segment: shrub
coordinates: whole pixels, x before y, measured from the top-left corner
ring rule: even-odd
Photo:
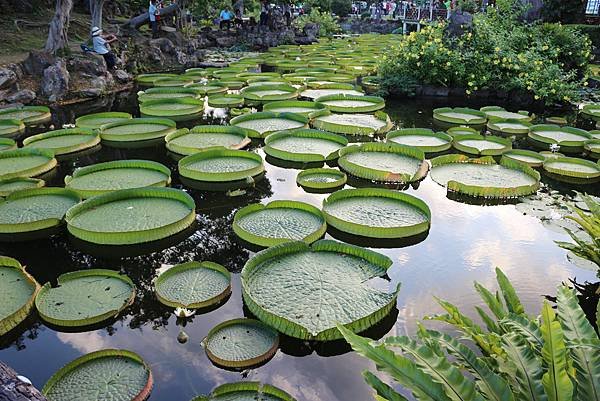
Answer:
[[[465,12],[474,13],[479,9],[477,1],[473,0],[458,0],[457,5],[458,9],[459,9]]]
[[[350,0],[332,0],[331,7],[331,11],[337,15],[338,16],[343,18],[347,16],[352,12],[352,1]]]
[[[472,29],[460,38],[451,38],[445,35],[445,22],[429,26],[407,36],[386,55],[379,66],[379,73],[383,81],[393,82],[387,77],[398,76],[412,79],[421,84],[466,88],[467,94],[483,89],[530,92],[535,98],[551,102],[569,101],[577,97],[591,54],[591,42],[576,29],[558,24],[526,24],[521,21],[522,9],[516,5],[520,0],[506,0],[501,7],[488,9],[487,13],[475,14]]]
[[[294,22],[297,29],[302,30],[307,23],[313,23],[319,25],[319,37],[325,37],[330,36],[341,31],[340,27],[336,19],[328,12],[322,12],[315,8],[312,8],[309,14],[305,14],[297,18]]]
[[[309,13],[314,9],[316,9],[322,12],[330,12],[332,9],[332,0],[306,0],[304,3],[304,9]]]

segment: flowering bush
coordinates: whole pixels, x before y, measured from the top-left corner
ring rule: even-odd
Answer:
[[[308,23],[314,23],[319,25],[319,36],[322,37],[330,36],[341,31],[340,27],[337,21],[330,12],[321,12],[315,7],[311,9],[310,14],[305,14],[295,19],[294,24],[299,30],[303,30],[304,26]]]
[[[484,89],[508,91],[520,90],[532,93],[536,99],[542,99],[548,102],[568,101],[576,97],[577,90],[582,84],[591,54],[590,39],[575,28],[554,24],[526,24],[521,21],[519,9],[512,7],[500,7],[474,16],[473,29],[459,38],[451,38],[445,35],[445,22],[426,27],[419,32],[413,32],[397,44],[382,61],[379,68],[383,90],[400,91],[392,84],[403,76],[402,82],[413,80],[421,84],[465,88],[467,94]]]

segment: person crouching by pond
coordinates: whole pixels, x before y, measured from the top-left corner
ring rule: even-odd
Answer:
[[[230,29],[232,20],[234,16],[232,12],[229,7],[226,7],[221,11],[220,16],[220,27],[221,31],[225,26],[228,31]]]
[[[117,41],[117,37],[114,35],[103,35],[103,30],[97,27],[92,27],[92,39],[94,52],[95,52],[103,57],[106,63],[108,69],[114,69],[116,66],[116,58],[110,49],[110,43]]]

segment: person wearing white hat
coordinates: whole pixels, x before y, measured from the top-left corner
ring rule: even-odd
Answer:
[[[92,27],[92,39],[94,51],[98,54],[103,56],[107,65],[108,69],[113,69],[116,65],[116,58],[110,49],[110,44],[116,41],[117,39],[115,35],[103,35],[103,30],[97,27]]]

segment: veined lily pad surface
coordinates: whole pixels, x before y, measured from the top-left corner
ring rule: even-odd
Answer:
[[[9,138],[1,138],[0,136],[0,152],[3,151],[8,150],[12,150],[17,148],[17,145],[15,141]]]
[[[507,158],[502,159],[498,165],[491,156],[478,159],[471,159],[463,155],[448,155],[438,157],[432,160],[432,166],[431,175],[432,179],[441,185],[446,186],[448,190],[469,196],[495,198],[512,198],[535,193],[539,187],[540,177],[538,173],[527,166]]]
[[[172,119],[175,121],[183,121],[198,118],[202,112],[204,107],[204,101],[192,98],[175,98],[171,99],[166,99],[150,100],[146,101],[140,105],[140,112],[143,117],[164,117]]]
[[[2,301],[0,304],[0,336],[10,331],[20,323],[27,318],[34,306],[34,300],[39,287],[38,283],[25,270],[17,260],[4,256],[0,256],[0,291],[2,294]]]
[[[591,161],[583,159],[571,157],[557,157],[553,158],[547,158],[543,165],[545,171],[552,174],[553,177],[564,181],[585,184],[590,184],[600,181],[600,165]]]
[[[25,189],[41,188],[41,187],[45,186],[45,182],[43,180],[32,178],[18,177],[4,180],[0,180],[0,197],[4,197],[10,195],[11,193]]]
[[[25,129],[25,124],[21,120],[11,119],[4,119],[0,115],[0,137],[13,136],[21,132]]]
[[[264,84],[260,85],[252,85],[242,89],[240,92],[243,97],[248,101],[255,102],[259,102],[278,101],[294,99],[298,97],[297,89],[289,85],[281,85]]]
[[[58,164],[52,151],[41,149],[17,149],[0,152],[0,180],[3,180],[18,177],[33,177],[38,176],[51,170]]]
[[[265,323],[290,336],[302,339],[323,340],[337,339],[341,336],[336,328],[336,324],[342,324],[357,333],[373,325],[386,316],[396,303],[397,290],[386,292],[371,286],[371,280],[383,276],[392,262],[385,256],[362,248],[327,240],[321,240],[310,246],[302,242],[291,242],[272,247],[258,253],[247,262],[242,272],[242,293],[246,304],[252,313]]]
[[[73,206],[81,201],[80,197],[73,191],[61,188],[35,188],[14,192],[8,196],[4,201],[0,202],[0,234],[8,235],[7,240],[15,239],[9,234],[15,234],[32,233],[37,231],[51,228],[60,225],[67,211]]]
[[[442,132],[435,133],[431,130],[422,128],[407,128],[389,132],[386,136],[386,140],[402,145],[410,146],[418,148],[427,153],[442,152],[450,149],[452,142],[452,137],[449,135]]]
[[[228,89],[225,84],[218,82],[210,81],[207,83],[197,83],[187,86],[190,88],[192,88],[202,95],[207,95],[221,93],[226,93]]]
[[[311,123],[313,127],[319,129],[336,133],[352,135],[367,135],[384,133],[390,130],[392,125],[388,117],[385,113],[379,112],[373,115],[369,114],[333,114],[316,117]]]
[[[530,121],[533,117],[526,111],[512,112],[508,111],[501,107],[495,106],[488,106],[480,108],[480,111],[484,112],[486,116],[490,119],[494,119],[505,120],[509,119],[511,120]]]
[[[478,131],[470,127],[462,126],[455,126],[447,129],[447,133],[452,137],[456,137],[464,135],[471,135],[480,134],[480,131]]]
[[[178,166],[180,175],[191,180],[215,182],[227,182],[247,179],[261,174],[264,170],[264,165],[260,156],[255,153],[238,150],[232,150],[219,147],[205,150],[185,157],[179,161]]]
[[[323,105],[319,103],[310,101],[289,100],[287,101],[275,101],[266,103],[263,107],[263,111],[268,111],[278,113],[293,113],[302,115],[309,118],[312,118],[327,112],[327,108]]]
[[[302,162],[321,162],[327,160],[337,159],[339,155],[338,151],[347,145],[348,140],[342,136],[316,130],[308,129],[297,129],[278,132],[270,135],[265,140],[265,145],[264,149],[265,153],[273,157],[284,160]]]
[[[279,342],[279,335],[276,331],[263,323],[259,321],[250,319],[234,319],[222,323],[211,329],[204,341],[204,345],[207,355],[212,361],[218,365],[234,368],[241,368],[254,366],[262,363],[271,358],[277,350]]]
[[[591,139],[591,135],[586,131],[577,128],[546,124],[542,124],[540,125],[535,125],[530,127],[530,131],[528,136],[534,145],[547,149],[549,145],[558,144],[560,147],[561,152],[570,153],[578,153],[582,151],[585,143],[587,140]]]
[[[202,395],[194,398],[192,401],[295,401],[297,400],[284,391],[276,387],[266,384],[255,382],[244,381],[235,383],[227,383],[216,388],[208,395]]]
[[[542,155],[536,152],[527,150],[522,150],[511,150],[503,153],[502,156],[525,164],[529,166],[534,168],[541,167],[545,159],[544,155]]]
[[[377,111],[385,107],[385,101],[382,97],[370,96],[340,94],[334,95],[323,96],[315,99],[316,102],[324,104],[330,111],[341,113],[365,113]]]
[[[600,139],[592,139],[585,142],[584,148],[587,152],[589,156],[596,159],[600,159]]]
[[[454,148],[460,151],[471,155],[490,156],[500,155],[506,151],[512,148],[512,143],[509,139],[493,136],[469,135],[466,135],[454,138],[453,144]]]
[[[596,121],[600,121],[600,104],[586,104],[581,111],[581,114],[586,117],[592,119]]]
[[[81,128],[96,129],[100,129],[103,125],[110,124],[123,121],[128,120],[132,118],[131,114],[123,112],[103,112],[101,113],[89,114],[76,119],[76,126]]]
[[[433,114],[434,120],[449,124],[457,124],[469,126],[474,125],[484,125],[487,121],[487,117],[485,113],[477,110],[466,108],[453,108],[445,107],[443,108],[434,109]]]
[[[244,129],[249,137],[262,138],[273,132],[307,127],[308,119],[303,116],[291,113],[258,112],[258,113],[245,114],[234,118],[230,121],[231,125]]]
[[[109,124],[103,126],[101,132],[101,138],[103,141],[116,142],[132,142],[143,141],[161,138],[172,132],[176,132],[176,123],[170,119],[158,118],[137,118],[133,119]]]
[[[317,191],[321,190],[325,191],[341,187],[345,185],[347,181],[347,177],[346,174],[338,170],[325,168],[316,168],[305,170],[299,173],[296,179],[297,184],[308,190],[312,190]]]
[[[247,146],[251,142],[243,129],[237,127],[213,125],[204,125],[202,126],[197,126],[188,131],[180,130],[165,137],[167,149],[175,153],[183,155],[190,155],[209,148],[216,147],[223,147],[231,149],[241,149]]]
[[[234,217],[233,228],[235,233],[244,240],[255,245],[267,247],[290,241],[303,241],[310,244],[323,236],[326,230],[325,218],[319,209],[306,203],[294,201],[274,201],[267,205],[255,204],[247,206],[239,210]]]
[[[488,130],[494,134],[501,135],[527,135],[529,131],[531,124],[526,121],[522,120],[510,119],[505,119],[499,120],[493,119],[488,122],[487,126]]]
[[[241,95],[233,94],[216,94],[208,97],[208,105],[211,107],[219,108],[238,107],[242,107],[244,104],[244,99]]]
[[[395,191],[384,189],[366,188],[368,189],[349,189],[338,191],[327,198],[323,203],[323,211],[329,224],[339,230],[350,234],[376,238],[400,238],[414,236],[428,231],[431,218],[431,213],[427,205],[416,197]]]
[[[358,146],[356,145],[344,148],[340,152],[340,157],[338,161],[340,168],[354,176],[369,180],[385,182],[408,183],[418,181],[426,176],[427,172],[427,166],[424,162],[424,153],[420,150],[416,148],[390,143],[366,143]]]
[[[138,355],[130,351],[108,349],[90,353],[74,360],[55,373],[44,386],[42,392],[50,401],[99,401],[103,400],[122,401],[143,401],[149,397],[153,384],[153,378],[150,369]]]
[[[155,291],[160,302],[168,306],[195,309],[208,307],[218,303],[227,298],[231,292],[230,281],[230,274],[225,267],[215,263],[209,262],[197,262],[193,261],[177,265],[169,269],[163,273],[156,279],[155,286]]]
[[[338,95],[342,95],[361,96],[365,94],[358,90],[350,88],[338,88],[340,89],[322,87],[317,89],[306,89],[300,92],[300,97],[306,98],[314,100],[324,96]]]
[[[64,129],[48,132],[27,137],[23,142],[24,148],[30,148],[47,149],[53,151],[55,155],[67,154],[84,150],[94,147],[100,143],[100,137],[95,131],[85,128],[74,128],[72,129]]]
[[[24,106],[22,107],[17,107],[4,109],[0,110],[0,120],[10,119],[22,121],[25,125],[35,125],[44,123],[50,120],[51,116],[50,108],[43,106]]]
[[[86,326],[101,322],[116,315],[132,303],[135,295],[135,287],[132,281],[126,276],[111,270],[101,269],[90,269],[66,273],[58,277],[58,284],[55,288],[48,282],[40,290],[36,297],[35,303],[38,311],[44,320],[56,326],[69,327],[77,327]]]
[[[191,225],[195,219],[195,204],[192,198],[183,191],[167,188],[142,188],[121,190],[93,197],[70,209],[66,216],[69,232],[74,236],[80,239],[91,243],[109,245],[126,245],[144,243],[166,238],[182,231]]]
[[[84,198],[88,198],[98,195],[118,190],[127,189],[149,187],[158,187],[167,186],[170,182],[170,170],[165,166],[159,163],[145,160],[117,160],[119,161],[106,162],[79,168],[74,171],[72,176],[65,176],[65,184],[66,188],[72,189]]]
[[[142,92],[138,92],[138,99],[140,103],[144,103],[148,101],[159,100],[168,100],[175,99],[188,98],[195,99],[201,96],[200,91],[193,88],[171,87],[156,87],[154,88],[150,88]]]

